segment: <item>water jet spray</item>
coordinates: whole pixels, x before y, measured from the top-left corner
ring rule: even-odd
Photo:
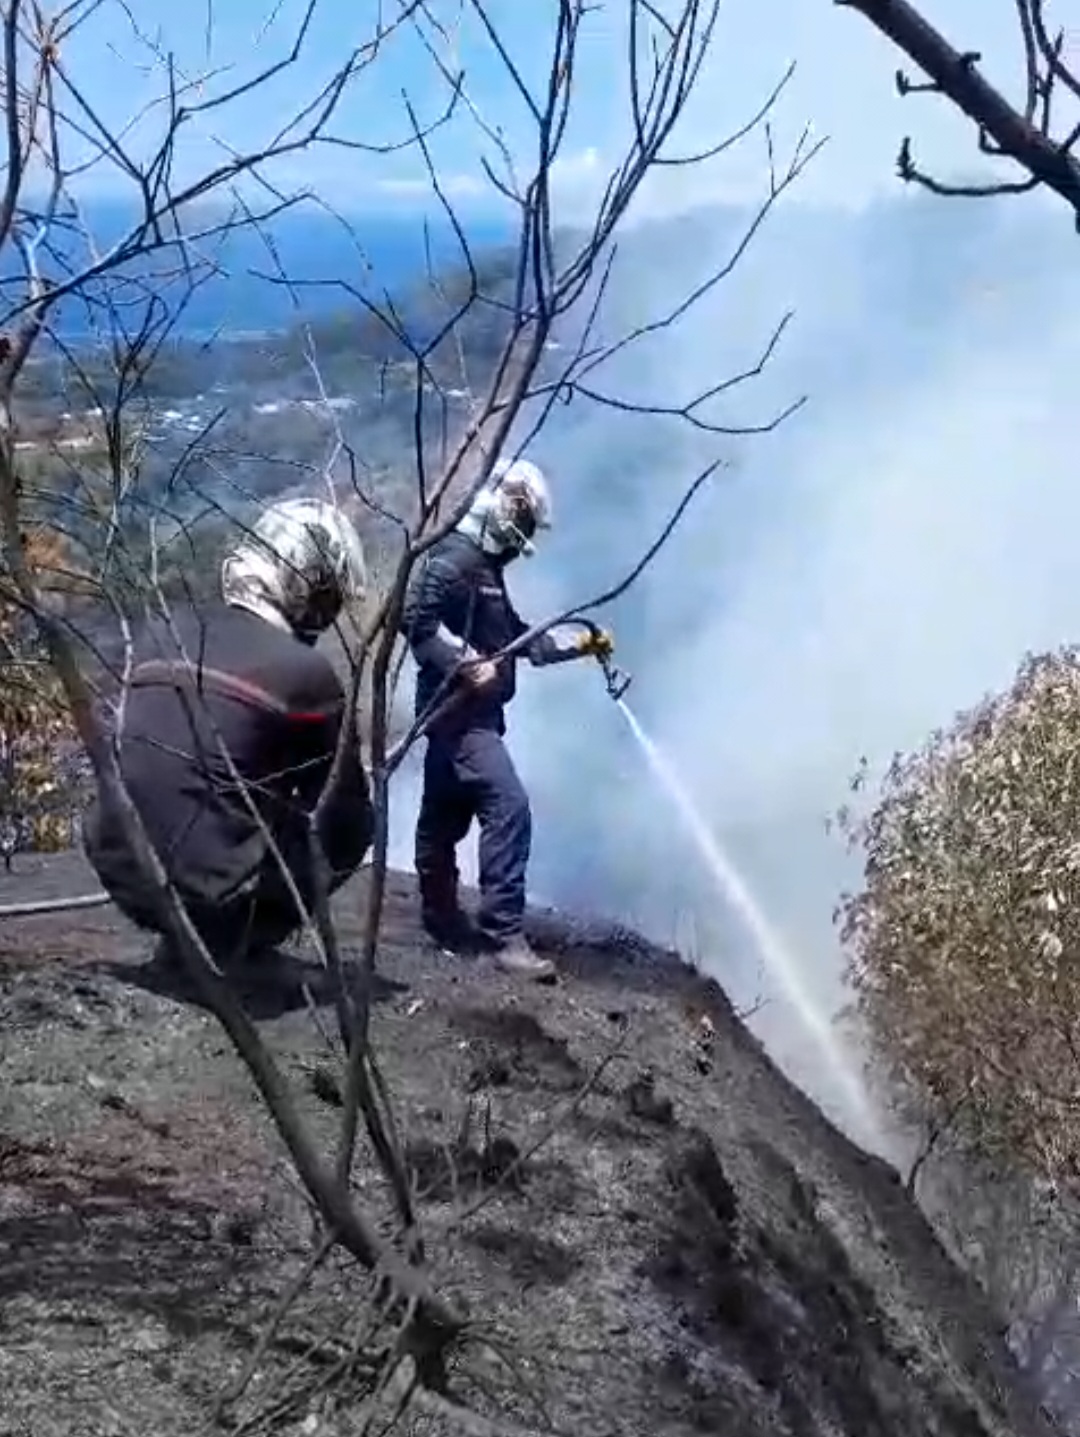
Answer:
[[[862,1081],[843,1051],[829,1018],[806,983],[801,964],[772,924],[727,851],[710,828],[673,764],[644,728],[620,695],[617,704],[654,776],[684,824],[716,886],[751,937],[763,963],[785,999],[820,1052],[836,1082],[857,1140],[876,1147],[881,1128]]]

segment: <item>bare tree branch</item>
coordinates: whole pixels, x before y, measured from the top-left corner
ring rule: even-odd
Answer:
[[[833,0],[838,5],[858,11],[929,77],[926,83],[913,83],[899,70],[895,79],[900,95],[928,92],[942,95],[976,123],[980,149],[1013,160],[1028,176],[1021,181],[995,180],[982,184],[953,184],[938,180],[917,167],[912,158],[910,137],[903,140],[898,161],[899,176],[940,195],[972,197],[1021,193],[1042,186],[1055,191],[1073,210],[1080,229],[1080,162],[1072,151],[1080,135],[1074,127],[1058,138],[1051,131],[1053,93],[1058,85],[1080,98],[1080,80],[1062,61],[1063,34],[1052,38],[1047,30],[1044,0],[1016,0],[1024,67],[1024,98],[1015,106],[979,72],[979,52],[955,49],[910,0]]]

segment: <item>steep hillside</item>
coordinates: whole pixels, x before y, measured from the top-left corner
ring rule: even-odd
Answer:
[[[855,1150],[771,1065],[713,985],[626,936],[586,934],[549,915],[536,918],[536,940],[558,957],[567,978],[555,989],[517,987],[483,964],[440,961],[420,946],[406,880],[391,892],[384,969],[409,987],[379,1004],[375,1031],[404,1122],[431,1250],[444,1283],[465,1301],[517,1373],[489,1358],[503,1408],[532,1428],[624,1437],[1027,1437],[1047,1430],[1022,1397],[989,1312],[947,1259],[889,1168]],[[244,1076],[210,1018],[142,970],[148,946],[109,910],[2,923],[0,942],[0,1432],[38,1437],[140,1433],[184,1437],[202,1429],[211,1401],[239,1374],[274,1303],[311,1252],[311,1222]],[[324,1346],[349,1313],[342,1266],[290,1317],[262,1362],[262,1383],[326,1359]],[[297,1076],[318,1056],[310,1021],[280,975],[249,996]],[[92,887],[76,860],[22,860],[23,876],[3,883],[0,900]],[[296,1411],[281,1431],[330,1434],[359,1430],[344,1417]],[[516,1180],[476,1196],[507,1156],[520,1156]],[[445,1430],[423,1413],[405,1424],[414,1433]],[[464,1185],[474,1212],[449,1228]],[[329,1133],[334,1113],[311,1096],[311,1110]],[[473,1386],[469,1400],[493,1410],[494,1397]],[[350,902],[339,902],[348,937]]]

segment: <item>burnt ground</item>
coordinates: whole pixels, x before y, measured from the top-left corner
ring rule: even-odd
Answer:
[[[378,1003],[373,1032],[394,1095],[438,1281],[473,1314],[480,1341],[458,1393],[491,1412],[497,1404],[534,1428],[626,1437],[909,1437],[1017,1437],[1046,1431],[1022,1398],[992,1315],[942,1251],[890,1168],[853,1148],[771,1064],[712,983],[625,935],[589,935],[553,917],[537,918],[535,935],[565,973],[557,988],[528,987],[499,977],[486,962],[447,961],[421,945],[407,881],[392,881],[381,968],[408,987]],[[315,1225],[248,1079],[213,1019],[146,969],[149,943],[108,909],[0,922],[0,1437],[185,1437],[206,1429],[218,1396],[244,1369],[268,1317],[312,1253]],[[252,1392],[265,1402],[275,1383],[311,1384],[365,1308],[361,1279],[337,1260],[291,1312],[261,1360]],[[248,998],[324,1142],[334,1141],[334,1095],[316,1075],[323,1048],[291,985],[268,980]],[[26,859],[0,886],[0,902],[82,891],[95,886],[77,858]],[[281,1430],[319,1435],[360,1430],[339,1363],[336,1412],[305,1395]],[[344,942],[355,942],[356,889],[339,900]],[[368,1162],[358,1180],[373,1205],[382,1203],[380,1182]],[[423,1412],[404,1421],[411,1433],[451,1430]],[[699,1040],[712,1024],[711,1054]]]

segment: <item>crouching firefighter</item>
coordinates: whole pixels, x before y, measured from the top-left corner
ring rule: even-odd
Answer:
[[[315,893],[308,825],[331,772],[343,724],[353,725],[341,684],[329,660],[313,646],[346,605],[363,597],[366,578],[362,544],[351,522],[330,503],[295,498],[270,506],[224,560],[221,573],[222,604],[205,610],[177,609],[167,619],[152,620],[137,638],[118,742],[120,773],[162,865],[214,959],[224,968],[268,952],[299,927],[304,918],[273,848],[277,850],[308,913]],[[367,779],[352,735],[320,812],[320,837],[328,886],[334,890],[359,867],[371,842],[372,816]],[[98,796],[84,823],[85,850],[103,885],[124,914],[143,929],[162,933],[164,925],[115,813]]]
[[[438,945],[452,951],[480,947],[493,952],[506,970],[543,981],[554,977],[554,966],[532,950],[524,934],[527,866],[530,854],[532,821],[529,800],[504,742],[506,707],[515,695],[516,657],[492,658],[529,630],[512,605],[505,583],[505,567],[518,556],[534,554],[534,535],[551,526],[551,500],[545,477],[533,463],[500,461],[459,525],[429,550],[415,571],[405,601],[402,628],[417,663],[416,719],[429,715],[422,796],[416,831],[415,857],[424,926]],[[610,636],[596,630],[564,638],[545,632],[523,651],[532,665],[546,665],[588,656],[607,658],[612,648]],[[456,851],[475,819],[479,827],[479,910],[475,929],[460,907]]]

